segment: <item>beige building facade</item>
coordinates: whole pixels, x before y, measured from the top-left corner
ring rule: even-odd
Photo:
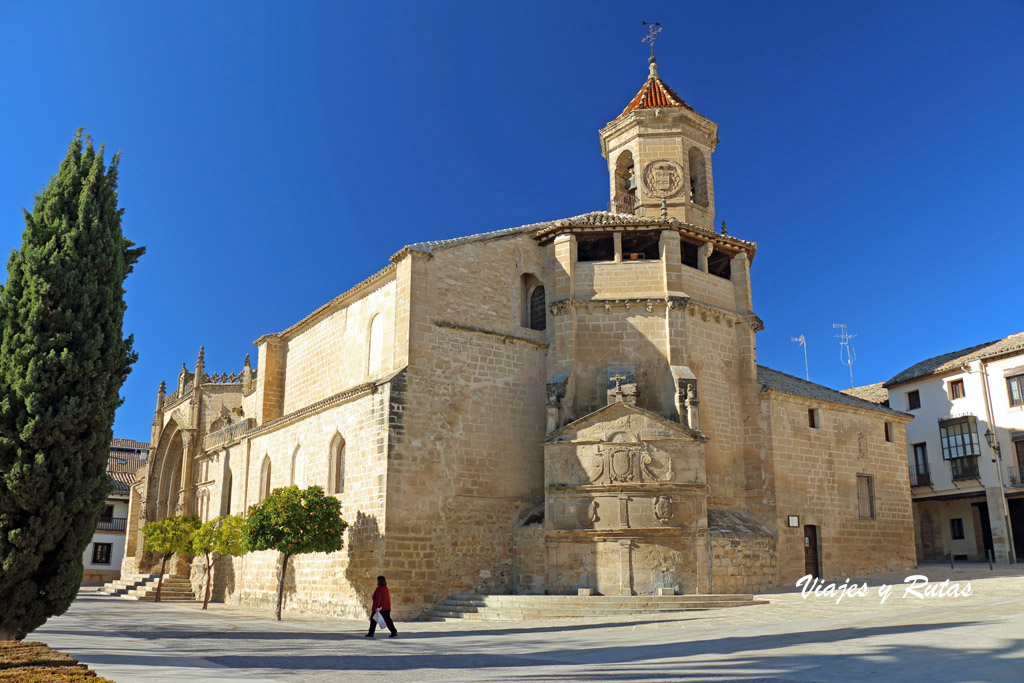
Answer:
[[[286,579],[287,606],[334,614],[363,617],[377,574],[387,574],[398,618],[409,618],[458,592],[574,593],[583,587],[608,595],[753,591],[793,581],[808,572],[828,577],[913,566],[914,546],[903,429],[910,416],[757,366],[755,335],[764,325],[754,311],[750,271],[757,245],[715,229],[711,158],[717,142],[717,125],[696,112],[663,83],[652,60],[649,78],[624,111],[599,133],[610,179],[609,210],[449,240],[411,244],[393,256],[389,265],[288,328],[256,339],[258,372],[247,356],[240,373],[208,374],[201,351],[193,370],[182,367],[172,393],[160,386],[152,431],[153,456],[133,488],[124,573],[151,571],[155,561],[142,550],[138,526],[172,514],[242,514],[277,486],[318,484],[341,500],[348,524],[345,548],[337,553],[296,557]],[[279,556],[265,551],[226,561],[215,578],[216,596],[232,602],[271,605]]]

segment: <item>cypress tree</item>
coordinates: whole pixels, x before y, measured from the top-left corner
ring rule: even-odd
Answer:
[[[81,129],[75,134],[58,172],[35,198],[33,212],[24,211],[25,229],[20,250],[12,250],[7,266],[8,276],[0,291],[0,603],[0,640],[22,638],[52,616],[64,613],[74,599],[83,576],[82,555],[93,533],[111,484],[106,471],[115,411],[120,403],[119,391],[136,358],[131,337],[123,338],[124,281],[144,251],[122,236],[117,189],[119,153],[105,167],[103,145],[97,150]]]

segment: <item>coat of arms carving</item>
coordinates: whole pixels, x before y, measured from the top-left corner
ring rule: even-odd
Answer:
[[[670,496],[665,495],[661,495],[653,500],[654,517],[663,524],[668,524],[674,515],[673,502]]]
[[[665,159],[650,162],[644,169],[643,178],[644,185],[648,195],[657,198],[666,198],[673,197],[681,191],[684,177],[682,166],[676,162]]]

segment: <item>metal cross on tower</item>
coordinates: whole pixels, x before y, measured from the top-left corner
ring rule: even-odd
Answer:
[[[651,49],[651,57],[654,58],[654,45],[657,34],[661,32],[660,22],[656,22],[650,23],[642,20],[642,25],[648,26],[648,34],[641,41],[649,44]]]

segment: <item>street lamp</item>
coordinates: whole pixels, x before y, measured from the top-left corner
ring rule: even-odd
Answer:
[[[1007,507],[1007,503],[1003,486],[1001,460],[1001,448],[994,432],[988,427],[984,435],[987,443],[997,457],[992,459],[997,471],[1004,510],[1004,528],[1006,531],[1009,551],[1008,554],[1008,559],[1011,564],[1015,562],[1016,556],[1016,552],[1014,546]]]
[[[997,454],[1001,455],[1000,446],[995,434],[994,434],[989,427],[986,431],[984,435],[988,445]]]

